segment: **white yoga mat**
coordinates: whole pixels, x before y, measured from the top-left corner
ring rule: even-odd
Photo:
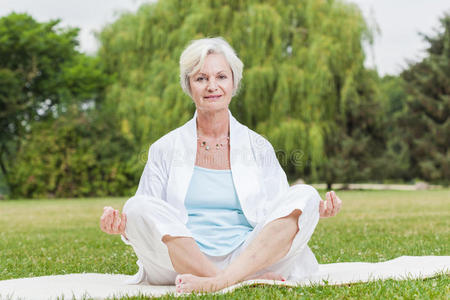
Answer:
[[[169,293],[177,295],[173,286],[127,285],[125,281],[131,277],[129,275],[84,273],[86,274],[79,274],[57,275],[16,279],[0,281],[0,299],[58,299],[81,299],[85,296],[100,299],[114,296],[118,297],[125,295],[131,296],[135,295],[158,296],[164,295]],[[400,280],[432,277],[437,274],[443,273],[450,274],[450,256],[403,256],[389,261],[377,263],[369,263],[357,262],[326,264],[320,265],[319,273],[312,277],[297,282],[291,281],[286,282],[265,280],[251,280],[232,286],[221,291],[218,293],[225,293],[243,285],[250,285],[256,283],[285,285],[289,286],[318,284],[336,285],[377,280],[392,279]]]

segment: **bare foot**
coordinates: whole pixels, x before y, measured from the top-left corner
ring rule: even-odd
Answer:
[[[190,274],[183,274],[177,276],[175,280],[176,290],[179,293],[204,292],[212,292],[220,290],[235,284],[231,282],[227,282],[223,279],[219,277],[201,277]],[[274,272],[268,272],[258,276],[250,276],[243,280],[259,279],[276,280],[285,281],[285,278],[279,274]]]
[[[190,274],[177,275],[175,280],[176,290],[179,293],[204,292],[212,292],[220,290],[228,286],[223,280],[217,277],[201,277]]]
[[[254,275],[252,275],[243,280],[247,280],[262,279],[269,280],[273,280],[284,281],[286,280],[284,277],[277,273],[273,272],[268,272],[258,276]]]

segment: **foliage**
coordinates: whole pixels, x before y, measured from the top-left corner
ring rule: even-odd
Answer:
[[[40,186],[48,186],[46,179],[51,177],[62,166],[54,164],[51,170],[49,164],[39,170],[24,167],[30,162],[39,160],[40,154],[50,155],[54,149],[46,148],[52,144],[43,144],[42,140],[49,141],[52,135],[44,136],[45,132],[39,132],[39,128],[44,127],[58,129],[54,125],[70,127],[75,125],[62,123],[71,121],[64,115],[70,105],[75,105],[84,110],[95,107],[95,102],[108,80],[100,68],[98,59],[81,54],[76,50],[78,29],[63,29],[58,26],[59,20],[42,23],[35,21],[30,15],[13,13],[0,19],[0,125],[2,129],[0,136],[0,164],[2,175],[8,186],[12,195],[33,196],[28,192],[23,194],[16,189],[30,190],[35,189],[29,186],[18,186],[17,182],[26,183],[35,171],[42,174]],[[33,145],[34,149],[23,150],[23,144]],[[55,156],[54,161],[60,161]],[[58,183],[52,182],[50,186]],[[29,151],[25,156],[24,151]],[[52,122],[58,119],[57,123]]]
[[[361,164],[368,164],[367,155],[354,155],[355,151],[363,153],[374,148],[375,155],[381,146],[372,147],[371,129],[377,127],[378,116],[373,74],[364,70],[362,42],[371,40],[371,34],[357,6],[340,0],[266,1],[259,0],[245,1],[183,1],[167,0],[141,6],[137,14],[126,14],[105,28],[100,35],[101,47],[99,54],[107,72],[115,77],[115,82],[109,87],[105,102],[117,108],[117,114],[121,120],[123,134],[129,137],[135,145],[148,145],[167,132],[182,124],[192,116],[194,109],[192,102],[179,88],[178,67],[179,56],[190,40],[210,36],[222,36],[233,46],[244,63],[245,67],[241,93],[232,101],[230,108],[238,120],[267,137],[283,157],[283,166],[291,177],[301,176],[313,180],[326,177],[336,169],[335,161],[348,161],[349,168],[343,169],[328,180],[333,181],[340,177],[354,179],[355,170],[361,169]],[[353,139],[358,140],[347,150],[341,150]],[[366,120],[364,115],[369,113],[374,116]],[[342,139],[332,139],[338,136]]]
[[[16,154],[26,134],[28,135],[34,123],[51,121],[64,113],[70,103],[75,103],[81,107],[90,103],[95,100],[103,86],[107,83],[107,79],[100,69],[98,59],[82,55],[76,50],[78,29],[63,29],[58,27],[58,20],[40,24],[28,15],[13,13],[0,19],[0,125],[2,129],[0,136],[0,165],[2,174],[8,184],[15,169]]]
[[[434,36],[423,36],[429,45],[426,58],[419,62],[411,64],[401,75],[406,82],[406,87],[408,95],[407,112],[403,118],[403,122],[406,134],[405,138],[411,150],[411,156],[414,174],[429,181],[438,181],[446,184],[450,184],[450,153],[448,148],[450,144],[450,20],[450,13],[440,19],[442,29]]]
[[[140,154],[130,152],[131,144],[115,130],[114,120],[107,115],[100,117],[95,113],[80,112],[76,106],[71,106],[68,111],[52,122],[41,122],[35,125],[25,139],[17,155],[17,160],[13,174],[10,179],[11,197],[74,197],[131,194],[133,193],[143,167]]]
[[[330,190],[332,183],[337,181],[348,183],[362,181],[369,179],[376,179],[379,175],[377,172],[379,165],[377,158],[382,156],[385,150],[386,142],[385,136],[386,128],[383,117],[383,113],[384,107],[379,89],[378,76],[375,72],[361,69],[359,74],[356,74],[351,85],[343,91],[342,100],[346,102],[345,108],[341,113],[337,113],[334,117],[336,124],[336,128],[330,128],[325,140],[325,149],[328,157],[324,158],[324,164],[321,177],[325,179]]]
[[[407,143],[404,137],[405,128],[402,124],[402,119],[407,113],[407,94],[404,80],[399,76],[391,76],[387,75],[380,79],[379,86],[380,87],[383,119],[382,121],[386,148],[382,155],[369,158],[373,161],[372,175],[371,178],[383,181],[387,179],[393,179],[399,181],[408,182],[414,179],[414,175],[411,171],[411,152]]]
[[[443,32],[433,37],[424,37],[429,43],[428,56],[421,62],[413,64],[399,76],[387,76],[380,79],[375,71],[364,68],[363,42],[371,43],[372,33],[356,5],[342,0],[310,0],[188,1],[166,0],[142,5],[137,13],[125,13],[115,22],[106,26],[99,35],[101,46],[97,57],[89,57],[77,51],[77,29],[60,29],[58,20],[41,24],[26,14],[11,14],[0,19],[0,180],[0,191],[10,190],[11,197],[50,197],[128,195],[133,192],[143,167],[149,145],[169,131],[185,123],[193,114],[195,106],[179,85],[178,58],[190,40],[208,36],[222,36],[235,48],[245,65],[241,92],[232,100],[230,108],[239,121],[267,137],[274,146],[283,167],[291,180],[301,177],[308,181],[325,181],[329,187],[336,181],[347,183],[370,180],[395,180],[408,181],[418,178],[448,184],[450,175],[448,145],[450,140],[449,115],[449,16],[442,18]]]

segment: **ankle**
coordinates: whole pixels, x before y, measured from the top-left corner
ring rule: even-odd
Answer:
[[[215,270],[207,270],[201,273],[203,274],[199,275],[202,277],[217,277],[220,273],[218,269],[213,269]]]
[[[223,272],[219,272],[214,278],[214,280],[223,286],[230,286],[240,282],[240,280],[236,280],[235,276],[231,276],[230,274],[226,274],[228,273],[221,271]]]

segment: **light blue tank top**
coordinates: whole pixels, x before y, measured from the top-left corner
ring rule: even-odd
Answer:
[[[203,252],[211,256],[221,256],[230,253],[245,241],[246,237],[253,229],[244,215],[233,183],[231,170],[220,170],[210,169],[194,166],[194,170],[187,193],[185,200],[185,204],[188,214],[188,219],[187,226],[201,250]]]

